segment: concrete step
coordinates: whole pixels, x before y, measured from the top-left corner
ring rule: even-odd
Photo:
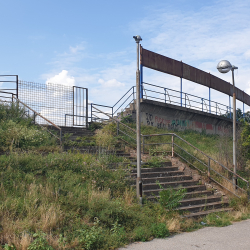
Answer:
[[[194,213],[191,213],[183,216],[183,217],[188,218],[196,218],[203,217],[211,213],[227,212],[231,211],[234,209],[229,207],[228,207],[226,208],[222,208],[214,209],[203,211],[198,212]]]
[[[176,181],[172,182],[162,183],[157,184],[155,183],[143,184],[143,191],[148,190],[150,190],[151,191],[159,188],[159,184],[164,188],[173,187],[181,187],[185,188],[189,186],[199,185],[199,181],[189,180],[185,180],[183,181]],[[135,185],[134,186],[135,188]]]
[[[187,186],[184,188],[186,188],[188,193],[195,192],[204,191],[206,190],[206,186],[204,185],[195,185],[191,186]],[[145,190],[143,185],[143,194],[149,197],[153,196],[151,195],[157,195],[155,196],[159,195],[159,193],[162,189],[159,188],[159,185],[157,188],[153,189]],[[178,187],[174,187],[174,189],[178,189]]]
[[[218,202],[213,202],[209,203],[196,205],[180,207],[176,209],[179,211],[183,211],[182,212],[188,211],[193,213],[198,212],[211,210],[215,209],[224,208],[228,206],[229,205],[228,202],[216,201]]]
[[[152,168],[141,168],[141,173],[148,173],[163,172],[163,173],[165,172],[178,171],[178,167],[169,166],[169,167]],[[137,173],[137,169],[131,169],[131,173]]]
[[[176,175],[178,176],[173,176],[159,177],[147,178],[143,178],[142,181],[143,185],[145,184],[154,183],[154,184],[158,181],[160,183],[166,183],[166,184],[170,182],[176,182],[181,181],[192,180],[192,177],[187,175]],[[134,182],[136,181],[134,177]]]
[[[221,196],[218,196],[213,195],[205,197],[200,197],[184,199],[185,200],[180,201],[180,207],[185,207],[190,206],[203,204],[207,204],[215,202],[220,202],[221,200]]]
[[[213,195],[214,191],[213,193],[213,190],[206,190],[202,191],[198,191],[188,192],[185,194],[185,199],[194,198],[205,196],[208,196]]]
[[[200,190],[202,191],[198,191],[188,192],[186,193],[184,199],[188,199],[202,197],[207,197],[213,195],[213,191],[203,190],[205,191]],[[146,197],[151,200],[157,201],[160,197],[159,195],[153,195],[151,196]],[[159,192],[157,193],[159,194]]]
[[[170,171],[166,172],[156,172],[142,173],[141,176],[143,179],[146,178],[160,177],[175,176],[183,176],[184,174],[184,172],[180,171]],[[136,175],[138,174],[134,173],[132,175],[131,173],[131,178],[135,178],[137,177]]]

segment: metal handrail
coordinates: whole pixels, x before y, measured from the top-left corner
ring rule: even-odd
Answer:
[[[229,182],[230,183],[236,188],[246,193],[247,191],[236,184],[235,184],[229,179],[214,169],[212,168],[210,163],[211,161],[219,165],[220,166],[229,173],[246,183],[247,187],[248,190],[249,186],[249,181],[248,181],[220,163],[216,160],[209,156],[201,150],[194,146],[193,145],[174,133],[166,133],[162,134],[158,134],[142,135],[143,139],[143,152],[144,150],[145,145],[153,145],[162,144],[164,143],[148,143],[146,144],[144,138],[146,137],[159,136],[168,135],[172,136],[172,143],[167,142],[165,143],[164,144],[172,144],[172,156],[176,155],[184,160],[202,173],[206,173],[187,160],[187,159],[176,152],[174,150],[174,146],[178,147],[179,148],[199,162],[207,168],[207,175],[210,179],[237,197],[241,197],[235,192],[233,192],[226,187],[224,186],[212,177],[211,178],[210,171],[212,171],[218,175]],[[199,159],[179,145],[175,142],[174,141],[174,137],[178,138],[179,139],[200,153],[208,159],[208,164]]]
[[[54,127],[58,129],[60,133],[60,137],[57,136],[50,131],[48,129],[48,132],[60,141],[60,145],[62,145],[62,129],[56,125],[46,118],[44,117],[40,114],[34,110],[24,103],[14,96],[12,97],[15,98],[17,102],[21,103],[23,105],[30,110],[35,114],[43,119],[49,123]],[[43,125],[37,124],[41,126]]]

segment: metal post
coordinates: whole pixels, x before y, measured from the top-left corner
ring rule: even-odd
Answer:
[[[88,90],[86,87],[86,128],[88,128]]]
[[[113,117],[113,106],[112,108],[112,119]]]
[[[211,114],[211,88],[209,86],[209,111]]]
[[[75,86],[73,86],[73,127],[74,125],[74,96],[75,90]]]
[[[216,116],[217,114],[217,102],[216,104]]]
[[[208,158],[208,177],[210,181],[210,158]]]
[[[180,78],[180,103],[182,107],[182,78]]]
[[[172,135],[172,157],[174,157],[174,135]]]
[[[18,100],[18,83],[19,79],[18,81],[18,75],[16,75],[16,96]]]
[[[230,116],[230,120],[231,118],[231,99],[229,94],[229,104]]]
[[[166,104],[166,88],[164,88],[165,101]]]
[[[202,102],[202,113],[203,111],[203,98],[201,98]]]
[[[244,102],[243,105],[243,118],[245,118],[244,106]]]
[[[139,60],[139,44],[141,40],[141,37],[139,36],[135,36],[132,38],[134,38],[137,44],[137,62],[136,81],[136,125],[137,145],[137,176],[136,183],[137,197],[139,200],[140,204],[142,204],[142,187],[141,168],[141,143],[140,120],[140,79]]]
[[[142,100],[143,96],[143,76],[142,78],[143,70],[143,66],[144,65],[140,64],[140,97]]]
[[[144,153],[144,136],[142,134],[142,145],[143,143],[142,150],[143,155]]]
[[[91,104],[91,123],[92,121],[92,102]]]
[[[233,164],[234,172],[236,175],[237,171],[237,167],[236,154],[236,100],[235,89],[234,72],[234,68],[232,68],[232,73],[233,91]],[[235,190],[236,188],[237,182],[237,178],[234,174],[233,181]]]

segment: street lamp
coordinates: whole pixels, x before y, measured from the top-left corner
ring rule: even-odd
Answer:
[[[233,92],[233,163],[234,173],[237,174],[236,172],[237,170],[236,151],[236,101],[235,90],[234,71],[236,69],[238,69],[239,68],[233,65],[228,61],[227,60],[223,60],[218,63],[217,68],[220,73],[226,73],[230,71],[231,69],[232,73]],[[236,175],[234,175],[233,180],[234,188],[236,189],[237,182],[237,178]]]
[[[137,62],[136,81],[136,127],[137,147],[137,174],[136,185],[137,197],[139,200],[140,204],[142,204],[142,187],[141,168],[141,138],[140,133],[141,135],[140,128],[140,83],[140,79],[139,60],[139,44],[142,39],[138,34],[137,36],[133,36],[134,39],[137,44]]]

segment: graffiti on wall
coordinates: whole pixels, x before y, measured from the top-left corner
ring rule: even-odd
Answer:
[[[204,130],[210,133],[214,133],[216,130],[220,133],[224,133],[229,131],[228,129],[222,126],[218,126],[217,129],[215,125],[202,122],[186,120],[187,119],[178,119],[172,118],[168,119],[165,117],[157,115],[155,115],[151,113],[145,113],[146,115],[146,124],[150,126],[154,126],[158,128],[165,128],[173,130],[173,129],[182,130],[189,129],[193,129],[201,132],[202,131]]]

